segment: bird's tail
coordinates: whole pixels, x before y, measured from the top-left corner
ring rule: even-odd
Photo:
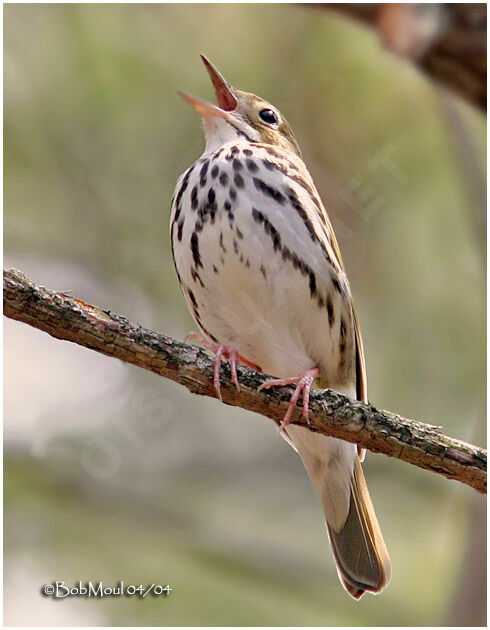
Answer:
[[[344,525],[337,531],[328,523],[328,510],[324,504],[327,520],[327,528],[333,550],[339,576],[345,588],[352,597],[358,599],[367,591],[374,593],[380,593],[391,580],[391,563],[375,512],[358,457],[356,455],[350,486],[350,503],[348,515]],[[324,496],[322,502],[326,501]]]
[[[339,576],[344,587],[352,597],[358,599],[367,591],[378,594],[389,583],[391,576],[391,563],[368,490],[355,445],[316,433],[295,425],[289,425],[286,432],[300,455],[306,470],[323,506],[328,532],[333,550]]]

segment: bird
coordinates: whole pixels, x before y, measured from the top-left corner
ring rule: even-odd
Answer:
[[[391,582],[391,562],[372,503],[361,465],[365,452],[356,445],[312,431],[290,422],[297,403],[301,397],[306,420],[311,387],[331,388],[351,398],[367,402],[366,368],[362,339],[348,279],[329,217],[302,157],[301,151],[288,122],[276,107],[256,95],[233,88],[205,56],[200,55],[215,89],[217,105],[182,92],[178,94],[201,115],[205,136],[205,151],[178,179],[173,196],[170,223],[171,249],[177,276],[186,304],[199,329],[185,338],[197,340],[214,353],[214,384],[220,398],[220,370],[223,359],[229,363],[233,382],[239,388],[237,365],[248,365],[271,376],[264,388],[295,385],[288,408],[279,428],[282,435],[298,453],[322,505],[339,578],[346,591],[357,600],[366,592],[378,594]]]

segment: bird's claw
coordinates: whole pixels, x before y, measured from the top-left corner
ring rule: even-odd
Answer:
[[[288,408],[279,426],[279,433],[282,435],[285,431],[286,427],[290,424],[292,416],[298,400],[301,395],[303,399],[303,410],[302,414],[307,423],[309,422],[309,399],[311,389],[314,379],[320,375],[319,368],[312,368],[295,377],[279,379],[271,379],[263,383],[258,389],[258,391],[269,388],[279,386],[296,385],[295,389],[291,397]]]
[[[190,332],[185,339],[186,343],[190,339],[195,339],[215,354],[213,383],[217,394],[220,401],[222,402],[220,376],[220,370],[223,359],[227,360],[230,366],[231,375],[231,379],[239,392],[240,388],[237,372],[237,365],[241,362],[251,365],[249,362],[241,357],[236,349],[230,346],[215,344],[210,342],[196,332]]]

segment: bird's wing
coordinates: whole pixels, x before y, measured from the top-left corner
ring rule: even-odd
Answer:
[[[365,359],[364,349],[358,319],[353,301],[352,301],[352,312],[354,324],[356,349],[356,389],[357,399],[363,402],[368,402],[367,387],[367,379]]]
[[[368,402],[367,393],[367,379],[364,350],[359,323],[352,296],[350,296],[355,335],[356,357],[356,391],[357,399],[364,402]],[[338,243],[334,231],[323,203],[320,202],[318,209],[323,216],[327,227],[329,240],[336,261],[341,270],[345,270]],[[314,188],[313,182],[311,183]]]
[[[363,402],[368,402],[367,385],[367,376],[364,349],[358,318],[352,296],[350,296],[352,313],[352,317],[354,325],[355,339],[356,363],[356,393],[357,399]],[[321,202],[319,209],[324,218],[327,223],[330,243],[337,263],[342,271],[346,271],[345,270],[338,243],[326,210]],[[361,462],[365,459],[365,449],[358,447],[358,452]]]
[[[367,377],[365,360],[364,349],[358,319],[353,301],[352,302],[352,311],[355,333],[356,355],[356,389],[357,399],[366,403],[368,402],[367,385]],[[361,462],[365,460],[366,449],[358,446],[358,454]]]

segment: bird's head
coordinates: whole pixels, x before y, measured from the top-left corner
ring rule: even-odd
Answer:
[[[239,139],[247,139],[252,142],[272,145],[300,156],[301,152],[288,122],[276,108],[266,101],[255,95],[235,89],[228,83],[206,57],[201,56],[215,88],[218,106],[181,92],[183,99],[192,106],[203,118],[206,138],[206,150],[214,150],[226,143]]]

